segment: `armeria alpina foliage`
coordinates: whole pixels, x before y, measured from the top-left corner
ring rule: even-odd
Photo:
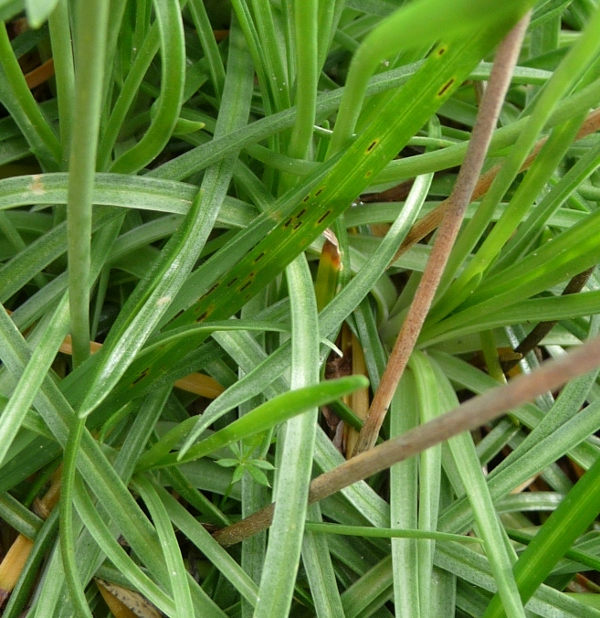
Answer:
[[[81,616],[320,617],[541,616],[598,616],[597,461],[600,281],[594,269],[600,260],[599,188],[600,12],[592,0],[289,0],[182,0],[0,0],[0,525],[1,529],[0,602],[4,616],[39,618]]]

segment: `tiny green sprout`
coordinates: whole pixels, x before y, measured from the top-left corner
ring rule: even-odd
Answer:
[[[274,466],[269,462],[260,458],[251,458],[256,449],[256,445],[253,440],[252,443],[235,443],[228,446],[235,456],[232,458],[221,458],[215,462],[222,467],[235,467],[230,483],[224,495],[223,502],[225,502],[230,494],[233,485],[241,480],[246,472],[258,483],[266,487],[271,487],[267,476],[263,470],[274,471]]]
[[[194,117],[193,111],[188,109],[182,109],[173,129],[173,136],[182,136],[197,132],[205,128],[206,124]],[[158,101],[155,101],[150,108],[150,116],[151,120],[154,120],[158,112]]]
[[[181,117],[177,121],[173,130],[173,135],[178,136],[187,135],[203,129],[206,126],[204,122],[191,120]]]

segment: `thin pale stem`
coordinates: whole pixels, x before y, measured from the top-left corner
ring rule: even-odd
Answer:
[[[401,329],[371,406],[369,413],[353,452],[354,456],[374,446],[394,393],[405,369],[433,300],[482,168],[483,164],[512,75],[529,20],[529,13],[512,29],[499,46],[491,73],[489,83],[483,98],[468,150],[451,197],[451,204],[445,214],[429,259],[413,301]]]

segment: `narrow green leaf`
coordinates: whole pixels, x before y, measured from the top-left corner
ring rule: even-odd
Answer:
[[[47,20],[49,15],[54,9],[58,1],[59,0],[25,0],[25,7],[28,21],[32,28],[38,28]]]
[[[600,469],[600,457],[577,483],[567,497],[545,523],[520,557],[513,569],[522,599],[525,603],[545,579],[556,563],[595,519],[600,511],[600,496],[595,489],[599,481]],[[504,611],[498,597],[495,597],[484,614],[485,618],[503,617]]]
[[[305,524],[307,531],[324,533],[325,534],[336,534],[350,536],[357,536],[373,538],[396,538],[429,539],[439,541],[466,543],[482,543],[482,539],[476,537],[457,535],[429,530],[423,530],[415,529],[411,530],[394,528],[378,528],[362,526],[348,526],[330,523],[323,523],[308,521]]]
[[[277,464],[275,498],[276,503],[259,591],[259,599],[255,613],[256,617],[284,615],[289,612],[294,589],[293,585],[300,560],[309,489],[312,474],[317,424],[317,405],[302,415],[291,419],[280,430],[276,456]],[[290,384],[292,389],[319,388],[319,338],[317,304],[311,275],[305,256],[301,255],[287,267],[286,272],[289,293],[292,324],[292,359]]]
[[[261,405],[248,414],[193,446],[178,454],[164,455],[165,446],[170,450],[173,443],[177,443],[189,426],[187,420],[183,432],[179,426],[173,434],[165,437],[165,445],[158,443],[139,460],[138,471],[166,466],[201,458],[230,444],[265,431],[288,419],[316,406],[324,405],[333,400],[368,386],[368,380],[363,376],[353,376],[324,382],[308,387],[285,393]],[[194,423],[197,419],[188,419]]]
[[[515,581],[510,570],[515,558],[513,549],[509,546],[506,535],[494,508],[491,495],[479,463],[471,435],[467,432],[449,440],[448,444],[466,492],[477,526],[478,535],[483,539],[485,549],[503,605],[509,616],[526,616]],[[419,355],[423,364],[427,363],[429,371],[435,375],[441,395],[442,404],[447,410],[458,405],[458,399],[448,380],[435,365],[430,365],[424,356]]]
[[[151,515],[156,528],[160,543],[163,552],[177,614],[183,616],[194,616],[195,612],[188,581],[187,573],[175,534],[174,530],[162,501],[159,498],[152,484],[142,476],[138,476],[133,483],[140,493]]]
[[[178,121],[182,100],[184,81],[185,52],[183,27],[179,3],[171,2],[167,0],[154,0],[153,4],[160,37],[161,49],[162,87],[155,114],[150,128],[138,143],[119,157],[112,165],[111,171],[122,173],[136,172],[152,161],[163,149],[171,135]]]
[[[67,311],[68,299],[65,294],[54,313],[48,319],[47,327],[17,384],[0,417],[0,465],[6,456],[7,452],[19,430],[43,380],[46,375],[67,332],[69,320]],[[0,323],[11,320],[2,308],[0,318]],[[0,356],[2,347],[0,342]]]
[[[226,246],[222,251],[236,254],[237,264],[207,290],[203,279],[204,295],[170,325],[174,328],[193,321],[227,317],[267,284],[280,269],[306,248],[352,201],[357,195],[398,151],[450,94],[481,56],[502,33],[495,29],[454,45],[442,46],[439,54],[432,54],[420,72],[387,102],[386,108],[368,132],[363,133],[328,168],[324,178],[321,170],[306,181],[311,191],[295,191],[281,198],[277,211],[259,216],[253,227],[262,227],[268,235],[243,257],[239,255],[239,247]],[[132,395],[154,379],[155,365],[133,364],[125,380]],[[180,357],[190,351],[187,346],[180,345],[176,348],[166,348],[162,354],[172,362],[175,354]],[[214,257],[219,271],[220,252]]]

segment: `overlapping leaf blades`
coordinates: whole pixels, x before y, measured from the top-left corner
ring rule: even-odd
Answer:
[[[350,206],[362,191],[460,163],[476,107],[468,77],[485,78],[490,65],[478,65],[528,3],[513,1],[466,17],[481,20],[481,29],[429,50],[438,33],[427,32],[371,80],[357,138],[327,161],[328,127],[342,97],[331,79],[341,82],[347,59],[393,7],[382,2],[307,2],[303,23],[302,4],[234,0],[229,41],[215,42],[204,2],[190,0],[179,31],[179,7],[163,2],[112,2],[103,85],[100,149],[94,188],[90,280],[78,282],[92,291],[91,330],[106,343],[104,351],[65,376],[60,363],[47,370],[66,324],[64,243],[67,179],[65,169],[73,127],[70,122],[73,68],[82,70],[76,31],[74,52],[59,41],[70,39],[72,3],[32,0],[24,4],[32,23],[50,19],[49,30],[24,32],[11,42],[19,55],[43,42],[54,54],[57,100],[50,88],[41,106],[30,93],[5,36],[0,98],[11,116],[0,120],[0,159],[8,179],[0,181],[0,298],[15,313],[2,319],[0,387],[8,407],[0,422],[2,449],[0,515],[37,542],[4,615],[18,617],[56,538],[56,515],[42,525],[25,511],[56,466],[78,413],[89,415],[75,459],[78,471],[74,488],[76,556],[67,555],[67,567],[80,575],[93,616],[107,615],[91,578],[96,577],[136,589],[168,615],[288,615],[347,615],[482,615],[498,583],[512,616],[520,613],[496,512],[510,512],[509,527],[525,526],[527,509],[552,509],[573,484],[555,463],[564,454],[588,469],[599,454],[592,435],[599,426],[595,375],[573,383],[555,403],[550,397],[514,411],[515,422],[501,421],[476,448],[485,464],[504,447],[515,453],[484,479],[469,436],[451,444],[452,459],[437,452],[392,471],[392,490],[360,483],[304,511],[295,505],[306,493],[312,467],[327,470],[343,460],[316,422],[315,406],[365,383],[359,376],[319,386],[318,368],[330,349],[322,346],[347,319],[363,349],[373,389],[378,383],[386,357],[376,329],[393,339],[429,250],[422,244],[385,269],[419,211],[436,207],[427,195],[446,196],[454,178],[419,178],[405,203]],[[593,275],[582,294],[559,296],[567,279],[597,263],[597,139],[593,135],[574,147],[571,143],[578,124],[599,99],[595,69],[597,50],[589,46],[580,57],[584,79],[569,93],[575,73],[559,85],[566,93],[550,120],[554,153],[541,155],[527,184],[548,192],[523,226],[535,197],[504,196],[489,221],[516,211],[504,235],[514,235],[468,296],[437,309],[425,328],[413,365],[393,404],[397,416],[420,408],[424,420],[447,406],[457,388],[483,393],[495,383],[486,373],[465,362],[465,354],[480,348],[492,364],[506,327],[559,318],[562,327],[545,342],[551,355],[597,331],[598,281]],[[599,21],[590,2],[538,2],[522,61],[511,92],[492,146],[500,161],[523,129],[538,93],[586,25]],[[305,518],[385,529],[411,526],[460,534],[473,526],[473,511],[463,494],[478,502],[478,531],[491,549],[488,559],[467,547],[443,540],[393,539],[366,538],[346,539],[302,528]],[[170,391],[173,380],[199,368],[211,373],[227,390],[206,415],[213,429],[180,460],[177,451],[195,422],[193,397]],[[268,504],[275,497],[282,505],[268,552],[262,534],[229,556],[199,523],[221,526]],[[324,229],[334,226],[339,246],[343,285],[317,319],[311,280]],[[273,493],[246,474],[239,485],[211,459],[232,456],[220,447],[242,438],[253,459],[274,461]],[[48,561],[31,616],[71,616],[71,599],[63,603],[63,568],[56,553]],[[598,612],[556,589],[541,586],[527,608],[542,615],[595,616]],[[515,486],[540,473],[551,490],[504,498]],[[436,0],[410,3],[426,32]],[[598,542],[593,535],[581,539],[580,555],[593,565]],[[554,572],[558,589],[579,566],[567,562]],[[295,40],[314,25],[313,48],[295,51]],[[442,116],[440,141],[423,129],[436,112]],[[540,583],[526,565],[537,563],[526,556],[521,570],[531,591]],[[310,412],[273,435],[276,423],[306,408]],[[404,431],[418,419],[395,416],[391,432]],[[9,20],[24,3],[3,2],[0,17]],[[314,94],[323,63],[326,71],[314,101],[298,98],[297,89]],[[384,239],[374,234],[381,221],[394,223]],[[561,509],[547,536],[566,527]],[[595,503],[577,521],[582,530],[594,515]],[[468,0],[438,7],[452,16],[454,6],[469,9]],[[548,565],[542,541],[530,551]],[[443,148],[423,154],[403,148]],[[294,578],[301,559],[307,576]],[[293,456],[299,475],[285,468]],[[134,555],[115,541],[121,534]],[[166,491],[172,487],[183,499],[179,503]],[[465,24],[454,22],[447,26],[458,33]],[[405,291],[397,295],[398,271]],[[388,49],[407,49],[400,40]],[[202,585],[183,570],[197,573]]]

